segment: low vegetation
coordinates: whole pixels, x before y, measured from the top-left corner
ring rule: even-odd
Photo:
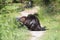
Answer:
[[[31,36],[29,32],[25,26],[21,26],[19,23],[18,21],[17,23],[16,16],[19,15],[19,12],[25,9],[23,7],[24,5],[23,4],[18,1],[20,0],[4,0],[0,0],[0,40],[28,40]],[[47,28],[45,35],[44,35],[40,38],[38,39],[41,40],[60,40],[60,0],[40,0],[36,1],[38,0],[32,0],[34,1],[34,5],[39,5],[40,7],[40,9],[38,13],[39,13],[38,17],[40,21],[43,26],[46,26],[46,30]],[[13,1],[15,2],[13,3],[12,1]],[[19,24],[19,28],[18,26]]]
[[[30,36],[30,35],[26,27],[19,26],[18,28],[18,25],[21,25],[17,22],[16,17],[18,14],[18,12],[22,11],[23,9],[21,6],[21,4],[9,4],[7,5],[3,8],[1,9],[0,14],[0,40],[27,40],[31,37]],[[28,39],[27,39],[27,38],[28,38]]]
[[[39,16],[38,16],[40,20],[42,25],[45,26],[46,26],[47,29],[45,35],[44,35],[40,38],[38,39],[43,40],[60,40],[59,36],[60,37],[59,33],[60,35],[60,12],[52,13],[48,13],[45,11],[44,11],[43,7],[41,7],[39,12]]]

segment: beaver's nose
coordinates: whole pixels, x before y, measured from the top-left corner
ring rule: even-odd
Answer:
[[[16,17],[16,20],[19,21],[20,21],[20,17]]]

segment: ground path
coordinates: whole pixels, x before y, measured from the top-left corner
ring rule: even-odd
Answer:
[[[41,9],[37,6],[34,7],[29,9],[25,9],[24,11],[19,12],[20,16],[19,14],[18,17],[27,16],[30,14],[34,14],[38,13],[38,10]]]
[[[44,35],[46,31],[30,31],[30,32],[32,36],[30,40],[39,40],[39,38],[40,38]]]

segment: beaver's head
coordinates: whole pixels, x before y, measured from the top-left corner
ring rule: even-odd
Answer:
[[[19,19],[20,22],[24,23],[27,17],[24,16],[20,18]]]

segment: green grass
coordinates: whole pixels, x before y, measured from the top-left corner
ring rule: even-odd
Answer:
[[[55,13],[46,13],[44,10],[44,8],[40,8],[42,9],[39,11],[39,16],[38,16],[40,20],[42,25],[43,25],[44,27],[45,25],[48,30],[47,29],[45,35],[38,39],[43,40],[60,40],[60,13],[59,12]]]
[[[17,12],[18,8],[19,5],[22,6],[20,4],[18,4],[20,5],[16,4],[11,4],[13,5],[10,4],[8,5],[7,5],[3,8],[2,9],[0,12],[1,12],[0,17],[0,40],[28,40],[30,38],[30,34],[25,26],[23,27],[20,26],[20,28],[18,28],[18,25],[20,25],[16,20],[16,16],[19,15],[18,12],[22,10],[21,9],[20,7],[19,11],[18,10]]]
[[[60,31],[55,31],[51,30],[53,31],[46,31],[45,35],[40,38],[40,40],[60,40]]]
[[[0,40],[28,40],[30,37],[30,35],[26,27],[22,27],[18,28],[18,24],[17,23],[14,15],[10,14],[6,14],[4,15],[0,15]],[[14,13],[14,14],[18,15],[15,13]]]
[[[23,10],[22,7],[22,5],[20,4],[9,4],[7,5],[0,10],[0,40],[28,40],[31,36],[29,32],[25,26],[24,27],[22,26],[21,25],[19,29],[18,26],[19,25],[20,25],[16,20],[16,16],[20,15],[17,13]],[[59,36],[60,32],[60,13],[59,12],[55,13],[46,13],[44,9],[44,8],[41,7],[41,10],[39,10],[39,16],[38,17],[40,21],[43,26],[47,26],[46,27],[48,30],[47,29],[45,35],[40,38],[40,40],[60,40],[60,34]]]

